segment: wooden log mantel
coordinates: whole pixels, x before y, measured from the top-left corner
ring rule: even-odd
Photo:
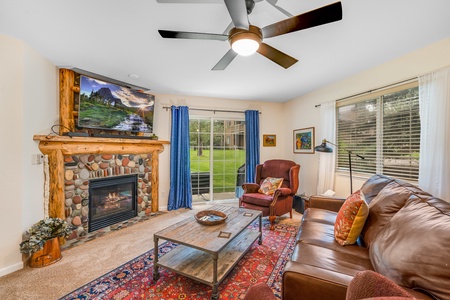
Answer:
[[[49,216],[65,219],[64,204],[65,199],[64,186],[64,156],[80,154],[152,154],[152,160],[151,164],[152,168],[151,177],[152,193],[151,209],[154,213],[159,210],[158,192],[159,174],[158,168],[159,164],[159,153],[163,152],[164,148],[163,144],[169,144],[169,141],[140,139],[85,137],[53,136],[36,135],[32,139],[39,141],[39,148],[42,153],[48,155],[50,184],[49,207]]]

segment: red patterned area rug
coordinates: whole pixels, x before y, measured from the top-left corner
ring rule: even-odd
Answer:
[[[161,277],[156,283],[152,276],[153,266],[153,249],[147,252],[61,298],[62,300],[75,299],[159,299],[167,300],[172,299],[185,299],[210,300],[212,288],[207,285],[200,283],[163,268],[159,269]],[[247,253],[238,263],[219,286],[219,299],[242,299],[250,286],[260,282],[265,282],[270,286],[277,297],[281,299],[281,279],[284,266],[293,251],[298,225],[277,224],[274,231],[270,231],[268,219],[263,218],[263,244],[259,246],[256,240]],[[160,255],[167,253],[176,247],[175,243],[167,242],[160,246]],[[257,221],[252,225],[257,229]]]

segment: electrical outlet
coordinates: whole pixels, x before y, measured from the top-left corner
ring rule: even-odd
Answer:
[[[32,154],[32,164],[35,165],[41,164],[43,163],[43,159],[45,157],[41,154]]]
[[[165,197],[165,192],[163,191],[162,190],[160,194],[162,199],[163,198]]]

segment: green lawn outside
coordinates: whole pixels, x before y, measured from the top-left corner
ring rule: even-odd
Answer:
[[[213,158],[213,192],[232,192],[235,190],[237,174],[237,171],[240,166],[245,163],[245,150],[240,150],[231,149],[227,150],[214,150],[213,153],[214,157]],[[201,156],[198,156],[198,152],[191,147],[190,154],[190,160],[191,172],[210,172],[210,149],[202,149]]]

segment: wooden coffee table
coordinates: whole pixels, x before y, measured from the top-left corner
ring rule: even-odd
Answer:
[[[212,286],[212,294],[211,299],[218,299],[218,286],[251,246],[257,238],[260,245],[262,244],[262,213],[259,211],[228,206],[216,205],[207,210],[219,210],[228,216],[224,223],[211,226],[206,226],[199,223],[192,217],[172,225],[154,234],[154,261],[153,278],[156,282],[160,278],[159,267],[163,267],[177,273],[208,285]],[[178,246],[158,259],[158,244],[160,239],[175,242]],[[259,231],[247,227],[259,217]]]

